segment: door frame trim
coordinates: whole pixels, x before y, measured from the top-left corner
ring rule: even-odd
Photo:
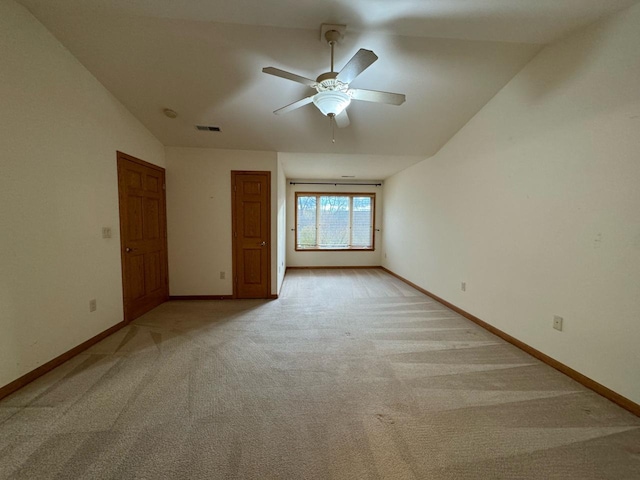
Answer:
[[[271,265],[272,261],[271,248],[271,209],[272,205],[271,194],[271,171],[258,171],[252,170],[248,171],[242,170],[231,170],[231,195],[232,217],[231,233],[232,249],[232,299],[238,299],[237,278],[237,264],[236,257],[237,253],[236,238],[237,206],[236,205],[235,186],[236,176],[241,175],[261,175],[266,174],[267,180],[267,203],[268,201],[267,216],[268,229],[267,236],[268,253],[267,268],[267,291],[265,299],[271,298]]]
[[[123,315],[123,320],[125,324],[131,323],[132,319],[128,318],[125,303],[126,294],[125,289],[125,271],[124,258],[125,248],[123,234],[123,220],[121,206],[121,195],[119,183],[119,163],[120,159],[125,160],[162,172],[166,183],[166,169],[138,158],[117,150],[116,153],[116,176],[118,195],[118,212],[119,220],[121,273],[122,285]],[[169,281],[168,258],[168,238],[167,231],[168,227],[166,203],[166,188],[163,184],[162,206],[164,213],[165,224],[164,227],[164,258],[166,277],[166,296],[165,301],[169,301]]]

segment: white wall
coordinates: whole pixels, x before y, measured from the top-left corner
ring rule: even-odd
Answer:
[[[0,182],[0,387],[8,383],[123,320],[116,157],[116,149],[160,165],[164,165],[164,148],[26,9],[9,0],[0,0]],[[113,238],[101,239],[102,226],[112,227]],[[89,313],[89,299],[97,299],[97,312]]]
[[[278,284],[277,271],[277,154],[273,152],[226,150],[199,148],[166,147],[167,175],[167,205],[170,295],[229,295],[233,294],[232,273],[232,222],[231,199],[231,170],[271,171],[271,294],[277,293]],[[220,272],[225,272],[225,279],[220,279]]]
[[[541,351],[640,404],[640,119],[640,4],[592,26],[544,49],[436,155],[394,176],[385,183],[385,241],[387,257],[384,266]],[[553,314],[564,317],[564,332],[552,330]],[[467,292],[460,292],[461,281],[467,281]]]
[[[375,204],[376,208],[375,223],[375,229],[381,229],[382,219],[382,186],[313,185],[293,185],[287,184],[287,191],[287,240],[287,267],[329,266],[381,266],[382,238],[381,232],[375,231],[375,251],[369,251],[299,251],[295,251],[295,192],[357,193],[376,193]],[[310,180],[307,182],[324,182],[321,180]],[[304,180],[296,180],[296,182],[304,182]]]

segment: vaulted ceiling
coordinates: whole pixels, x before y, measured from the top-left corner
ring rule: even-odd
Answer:
[[[92,74],[165,145],[323,154],[393,155],[423,158],[433,155],[546,44],[600,17],[634,4],[636,0],[395,0],[233,0],[137,0],[17,0],[28,8]],[[314,93],[309,87],[262,73],[262,67],[273,66],[313,79],[329,69],[329,46],[319,38],[322,23],[347,24],[346,34],[336,48],[336,66],[339,70],[360,47],[373,50],[380,59],[354,81],[352,87],[404,93],[408,99],[401,107],[354,101],[348,108],[351,126],[336,130],[334,144],[329,121],[311,104],[282,116],[272,111]],[[221,133],[199,132],[194,126],[199,124],[220,126]],[[163,113],[164,107],[177,111],[178,117],[170,120]]]

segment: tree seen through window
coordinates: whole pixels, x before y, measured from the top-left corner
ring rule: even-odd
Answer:
[[[302,193],[296,193],[297,220],[296,225],[296,248],[300,250],[309,249],[373,249],[373,227],[375,194],[348,194],[334,195]]]

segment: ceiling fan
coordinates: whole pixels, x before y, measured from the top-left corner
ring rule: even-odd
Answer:
[[[268,74],[294,81],[308,86],[316,90],[315,94],[302,99],[274,111],[275,114],[283,114],[313,102],[316,107],[326,116],[332,119],[339,128],[348,126],[350,122],[346,109],[353,100],[399,105],[405,102],[405,95],[380,91],[348,88],[351,82],[379,58],[373,51],[361,49],[350,59],[340,72],[334,72],[334,49],[335,45],[342,35],[338,28],[345,26],[322,26],[327,28],[324,36],[331,49],[331,70],[318,76],[316,80],[311,79],[273,67],[265,67],[262,71]]]

